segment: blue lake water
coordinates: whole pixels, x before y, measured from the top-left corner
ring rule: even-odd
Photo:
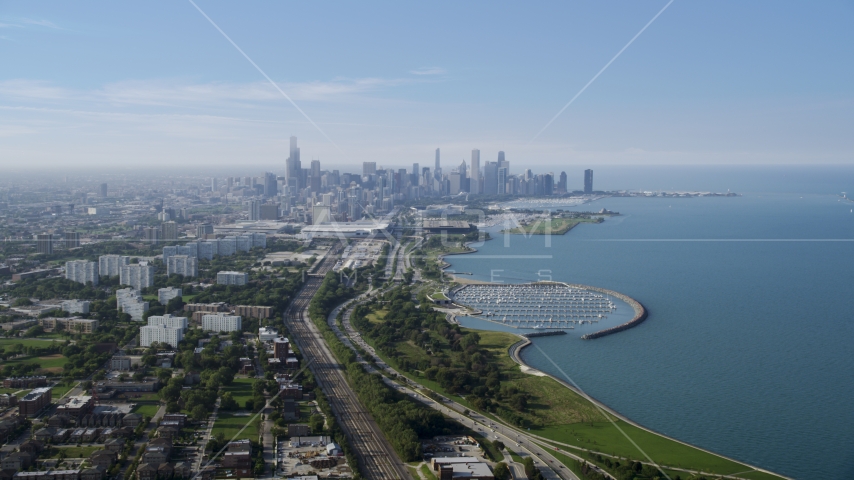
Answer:
[[[493,229],[494,240],[483,243],[476,254],[448,257],[454,270],[473,273],[472,279],[517,282],[541,280],[545,274],[555,280],[603,287],[630,295],[648,307],[650,318],[635,329],[588,342],[571,335],[538,338],[534,341],[590,395],[647,427],[719,453],[796,478],[854,478],[854,241],[854,202],[839,200],[842,180],[835,175],[825,193],[748,193],[736,198],[608,198],[573,210],[609,209],[623,214],[596,225],[580,225],[564,236],[552,237],[549,247],[542,236],[512,236],[507,247],[503,237]],[[524,360],[538,369],[560,375],[535,349],[525,349]],[[465,323],[493,329],[492,322]],[[815,179],[808,191],[822,191]]]

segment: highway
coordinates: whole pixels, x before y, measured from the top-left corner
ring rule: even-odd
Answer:
[[[322,278],[335,264],[340,247],[336,247],[328,253],[316,272],[318,276],[309,277],[304,286],[284,314],[284,321],[292,341],[296,344],[303,356],[305,361],[310,362],[310,369],[330,404],[337,422],[344,432],[359,462],[358,466],[366,478],[375,479],[412,479],[405,465],[397,455],[370,414],[366,411],[347,382],[342,368],[329,349],[317,328],[308,317],[308,305],[322,283]]]

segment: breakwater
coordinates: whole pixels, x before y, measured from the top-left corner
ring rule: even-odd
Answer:
[[[539,332],[535,332],[522,334],[523,337],[529,338],[542,337],[560,335],[566,335],[566,332],[562,330],[549,330],[551,331]]]
[[[577,288],[582,288],[613,296],[625,302],[632,307],[635,314],[633,318],[627,322],[623,324],[592,333],[583,335],[581,338],[585,340],[595,339],[632,328],[643,322],[648,316],[648,311],[640,302],[626,295],[610,290],[598,287],[593,287],[584,285],[572,284],[568,284],[572,287]]]

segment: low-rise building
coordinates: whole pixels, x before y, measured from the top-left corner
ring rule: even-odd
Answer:
[[[56,317],[39,318],[39,324],[47,331],[53,331],[58,329],[72,333],[87,334],[95,333],[99,325],[98,320],[92,319],[87,319],[72,317],[70,318]]]
[[[245,317],[264,319],[267,319],[272,317],[273,308],[268,306],[251,306],[240,305],[232,307],[232,314],[239,315]]]
[[[31,417],[36,415],[43,409],[51,403],[51,387],[43,387],[41,388],[37,388],[28,393],[18,401],[19,407],[19,412],[21,416]]]
[[[94,407],[94,398],[91,396],[78,395],[69,397],[66,402],[56,408],[56,414],[65,414],[72,418],[76,418],[91,412]]]
[[[264,342],[268,342],[272,341],[278,337],[279,337],[278,331],[270,327],[259,327],[259,341]]]

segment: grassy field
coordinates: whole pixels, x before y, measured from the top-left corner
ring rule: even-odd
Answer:
[[[243,409],[246,401],[253,399],[253,391],[252,386],[255,380],[252,378],[235,378],[231,385],[222,388],[222,393],[229,392],[237,403],[241,409]]]
[[[59,338],[48,338],[44,339],[28,338],[21,339],[17,338],[0,338],[0,347],[4,348],[8,348],[9,346],[19,344],[25,347],[27,346],[31,346],[43,348],[48,346],[52,342],[58,342],[64,345],[65,341]]]
[[[567,218],[558,217],[549,219],[538,219],[531,223],[523,225],[507,230],[502,230],[501,233],[535,235],[544,235],[549,234],[560,235],[564,234],[576,226],[581,223],[600,223],[602,219],[589,219]]]
[[[67,357],[65,357],[60,354],[51,354],[53,355],[41,356],[30,356],[20,357],[6,361],[2,365],[34,364],[38,364],[40,367],[39,372],[61,373],[63,371],[63,367],[67,361]]]
[[[258,429],[260,422],[260,416],[255,416],[253,421],[247,425],[247,423],[253,416],[244,415],[240,416],[229,414],[219,413],[211,434],[223,433],[227,440],[236,440],[243,439],[258,440]],[[245,426],[247,427],[235,438],[234,436]]]

